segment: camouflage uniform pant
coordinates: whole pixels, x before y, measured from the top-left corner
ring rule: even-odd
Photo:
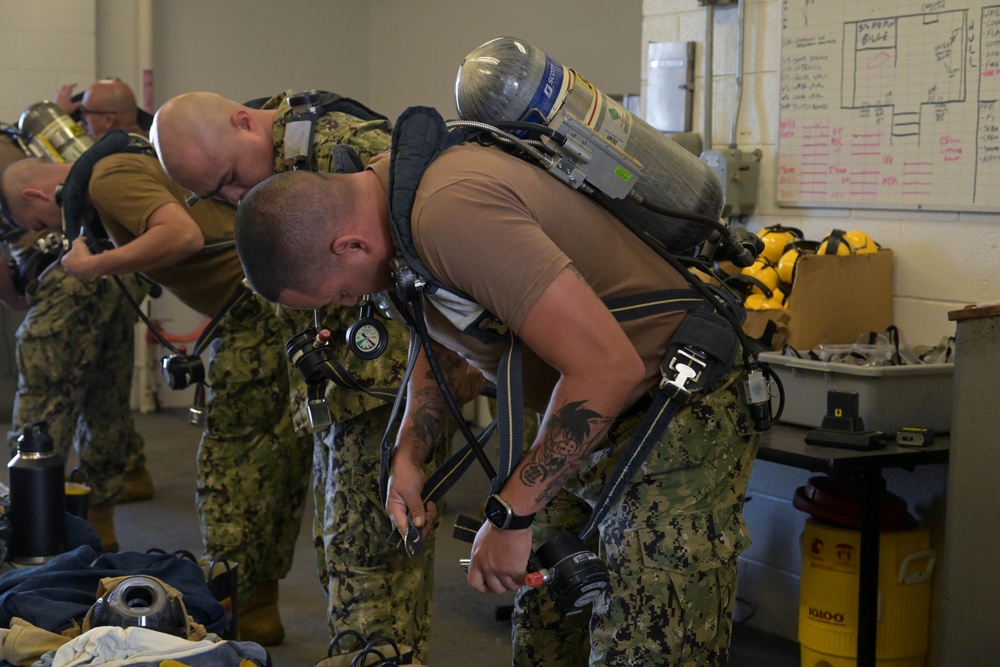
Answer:
[[[742,516],[742,505],[758,441],[738,388],[740,374],[733,372],[721,387],[680,411],[653,452],[599,528],[599,553],[609,566],[612,586],[595,602],[591,612],[560,619],[545,588],[520,590],[516,597],[513,634],[515,666],[621,665],[659,667],[675,665],[707,667],[726,663],[731,632],[731,609],[735,599],[737,556],[750,542]],[[559,533],[580,530],[642,415],[631,415],[614,424],[605,447],[593,453],[552,503],[537,516],[532,535],[536,547]]]
[[[8,443],[13,450],[26,422],[45,420],[58,454],[67,460],[71,446],[77,451],[82,471],[92,489],[91,504],[99,505],[117,501],[122,493],[124,471],[144,467],[143,440],[136,430],[129,406],[134,362],[134,335],[135,313],[111,278],[82,281],[66,273],[58,263],[26,289],[29,309],[17,332],[16,354],[19,376]],[[148,286],[131,276],[123,276],[123,282],[138,302],[148,291]]]
[[[294,432],[290,411],[287,363],[278,322],[272,306],[253,294],[231,309],[220,324],[220,334],[210,347],[206,425],[198,451],[196,502],[207,556],[238,562],[239,600],[245,602],[256,582],[280,580],[290,569],[309,483],[312,440]]]
[[[433,576],[434,532],[429,535],[421,552],[411,560],[400,547],[390,547],[385,541],[393,530],[379,493],[379,445],[389,418],[391,406],[386,405],[335,425],[317,438],[314,460],[314,487],[316,511],[313,530],[321,581],[328,594],[328,617],[331,636],[344,629],[356,630],[365,637],[387,636],[416,648],[419,663],[426,659],[433,604]]]

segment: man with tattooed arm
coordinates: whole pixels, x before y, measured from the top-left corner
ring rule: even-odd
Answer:
[[[513,637],[514,665],[725,665],[729,645],[738,553],[750,543],[741,509],[758,438],[738,388],[745,374],[739,367],[680,411],[600,525],[598,551],[610,570],[611,582],[589,613],[560,618],[546,591],[524,586],[530,550],[563,533],[580,531],[656,391],[668,342],[685,313],[674,311],[618,322],[604,301],[642,293],[686,289],[685,280],[601,206],[536,167],[496,149],[467,143],[444,149],[422,173],[410,215],[413,247],[429,273],[452,290],[423,296],[426,325],[460,403],[478,392],[481,376],[496,382],[508,329],[522,342],[524,405],[545,414],[536,439],[490,502],[507,514],[503,522],[484,521],[473,544],[468,582],[481,593],[517,590]],[[359,174],[329,176],[298,172],[275,176],[256,187],[240,203],[236,228],[237,248],[252,286],[266,298],[296,308],[354,304],[361,295],[394,289],[389,264],[397,254],[388,209],[390,154],[384,153]],[[404,421],[397,436],[387,508],[396,526],[428,526],[431,509],[421,502],[422,462],[447,411],[422,354],[411,377]]]

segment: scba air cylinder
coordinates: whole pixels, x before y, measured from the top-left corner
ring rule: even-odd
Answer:
[[[650,204],[661,209],[691,213],[717,221],[722,210],[723,194],[717,177],[701,160],[615,102],[576,73],[520,39],[501,36],[484,44],[467,55],[459,69],[455,87],[456,107],[460,118],[487,123],[505,121],[526,121],[548,125],[562,112],[578,120],[600,137],[639,163],[642,171],[633,188],[634,193]],[[634,221],[647,229],[656,229],[655,234],[671,252],[680,252],[692,249],[712,232],[708,225],[655,213],[632,199],[619,199],[597,196],[598,201],[618,217]]]
[[[93,143],[82,127],[54,103],[47,101],[42,101],[31,105],[22,114],[18,127],[27,152],[34,156],[55,162],[75,162]]]

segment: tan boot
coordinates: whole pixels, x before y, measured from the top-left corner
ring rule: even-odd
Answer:
[[[251,641],[266,647],[279,644],[283,641],[285,632],[280,618],[278,604],[278,581],[269,581],[256,583],[246,603],[238,607],[238,636],[241,641]]]
[[[114,505],[112,504],[90,506],[88,512],[88,522],[100,538],[102,552],[117,552],[119,547],[115,531],[113,519],[114,513]]]
[[[126,503],[138,501],[149,500],[154,497],[154,489],[151,477],[147,469],[143,467],[127,473],[124,478],[124,492],[120,503]]]

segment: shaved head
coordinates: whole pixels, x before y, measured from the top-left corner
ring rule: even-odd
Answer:
[[[332,303],[354,305],[361,296],[385,290],[392,286],[388,262],[396,254],[389,231],[385,195],[377,177],[369,171],[352,174],[332,174],[293,170],[275,175],[258,185],[240,202],[235,223],[235,243],[247,278],[254,290],[266,299],[293,308],[316,308]]]
[[[4,217],[9,221],[19,227],[35,231],[61,231],[61,210],[55,202],[55,188],[64,181],[72,165],[68,163],[55,163],[32,157],[13,162],[0,175],[0,204]]]
[[[218,147],[224,144],[227,134],[233,131],[228,121],[230,115],[243,105],[215,93],[203,92],[194,92],[180,95],[166,102],[156,113],[150,133],[150,138],[168,175],[173,176],[177,165],[183,165],[185,152],[197,149],[209,156],[218,152]]]
[[[120,129],[130,132],[143,132],[138,122],[138,111],[134,93],[128,85],[119,79],[103,79],[95,82],[86,90],[81,101],[81,119],[85,129],[92,138],[96,139],[113,129]]]
[[[236,203],[249,189],[272,174],[274,154],[271,134],[275,111],[252,109],[215,93],[193,92],[180,95],[166,102],[155,114],[150,133],[150,137],[164,169],[170,178],[199,197],[215,197]]]
[[[137,117],[137,104],[133,92],[129,86],[119,79],[102,79],[91,85],[84,94],[82,102],[85,107],[116,112],[126,122],[135,122]]]
[[[238,207],[234,233],[236,246],[247,278],[254,290],[270,301],[277,302],[286,289],[303,289],[323,263],[327,248],[342,224],[341,220],[352,211],[355,199],[341,176],[303,171],[292,171],[274,175],[251,190]]]
[[[34,186],[46,177],[47,173],[51,171],[50,166],[56,164],[32,157],[28,157],[14,162],[3,171],[0,183],[0,189],[4,202],[15,204],[23,190]]]

